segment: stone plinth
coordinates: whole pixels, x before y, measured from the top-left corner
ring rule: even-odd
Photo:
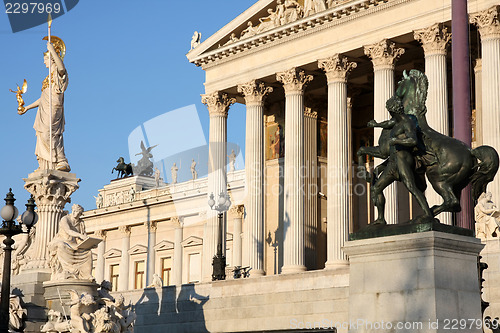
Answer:
[[[97,291],[98,285],[94,282],[85,280],[67,279],[69,280],[55,281],[48,281],[43,283],[44,292],[44,296],[47,305],[47,309],[50,309],[64,313],[65,310],[69,314],[70,293],[67,291],[74,290],[80,295],[84,293],[88,293],[94,296],[98,296]],[[93,309],[89,309],[89,313],[96,310],[97,306]],[[61,304],[65,304],[64,311],[63,311]]]
[[[424,232],[350,241],[345,245],[344,250],[350,257],[350,274],[349,321],[359,325],[351,325],[349,333],[375,332],[463,332],[458,325],[457,330],[452,329],[453,320],[467,319],[480,321],[481,317],[477,267],[477,256],[483,246],[479,240],[471,237],[435,231]],[[467,332],[483,332],[476,324],[467,327]],[[410,329],[405,329],[405,325],[413,325]],[[396,325],[403,325],[401,330]],[[418,329],[414,325],[421,325]]]
[[[21,295],[24,305],[27,311],[27,317],[29,319],[26,323],[25,333],[36,333],[40,332],[40,326],[44,324],[47,320],[46,307],[44,296],[44,291],[42,283],[50,279],[50,273],[39,272],[35,271],[28,272],[21,272],[20,274],[12,276],[11,284],[12,288],[12,294]]]

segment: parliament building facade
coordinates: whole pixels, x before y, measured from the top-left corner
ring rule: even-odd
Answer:
[[[102,206],[84,213],[87,232],[103,239],[94,253],[94,274],[96,281],[109,280],[117,290],[136,303],[138,332],[241,332],[282,331],[306,328],[308,323],[322,323],[322,328],[348,322],[350,273],[349,259],[343,250],[349,235],[375,220],[368,186],[358,175],[356,151],[359,147],[376,145],[380,131],[366,127],[369,120],[383,121],[389,117],[385,106],[403,72],[417,68],[428,76],[427,118],[430,126],[443,134],[453,136],[453,123],[451,83],[451,1],[419,0],[260,0],[200,43],[194,43],[186,58],[206,73],[202,100],[210,116],[208,176],[175,184],[156,184],[153,178],[137,176],[114,180],[99,191],[103,199]],[[500,4],[493,0],[472,0],[468,2],[470,39],[471,127],[474,146],[486,144],[500,150]],[[246,105],[245,170],[230,170],[227,159],[227,118],[234,102]],[[227,281],[212,281],[212,258],[216,254],[219,220],[207,203],[210,193],[228,192],[233,204],[223,217]],[[386,190],[386,220],[392,224],[408,221],[421,211],[404,186],[394,184]],[[500,290],[492,281],[500,281],[499,239],[486,241],[484,257],[490,260],[483,297],[490,302],[490,316],[500,315],[500,304],[493,300]],[[250,267],[250,277],[233,279],[234,266]],[[494,201],[500,202],[500,181],[497,177],[489,186]],[[425,194],[431,206],[443,200],[429,186]],[[453,224],[454,217],[448,212],[437,216],[443,224]],[[163,288],[154,283],[155,274],[162,278]],[[365,160],[365,167],[372,168],[377,161]],[[337,332],[348,332],[347,328],[337,325]]]

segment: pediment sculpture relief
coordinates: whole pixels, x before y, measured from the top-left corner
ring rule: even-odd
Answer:
[[[283,25],[299,20],[299,19],[313,15],[317,13],[344,4],[353,0],[277,0],[275,9],[269,8],[267,11],[268,15],[258,19],[259,23],[256,25],[251,21],[247,22],[247,27],[240,33],[239,37],[233,32],[226,43],[220,46],[225,46],[246,38],[248,38]]]

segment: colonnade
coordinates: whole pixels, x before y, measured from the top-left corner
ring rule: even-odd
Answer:
[[[349,195],[349,179],[347,171],[350,167],[349,144],[351,140],[347,90],[349,72],[357,65],[341,54],[334,54],[328,58],[318,60],[318,66],[326,73],[328,88],[328,147],[327,254],[326,269],[338,268],[347,264],[347,258],[341,248],[348,236],[352,216]],[[313,78],[301,69],[295,67],[276,74],[276,83],[281,83],[285,93],[285,132],[283,232],[283,262],[282,273],[291,273],[305,270],[305,232],[309,214],[304,204],[308,199],[302,190],[307,179],[300,175],[310,154],[304,134],[310,131],[304,105],[304,90]],[[247,107],[245,167],[247,174],[246,208],[243,265],[253,266],[258,276],[263,274],[263,239],[264,235],[263,174],[263,105],[265,96],[273,90],[258,79],[237,87],[245,99]],[[481,102],[482,106],[481,139],[483,144],[488,144],[500,150],[500,93],[500,30],[498,19],[499,5],[471,16],[471,22],[479,26],[483,52],[482,57]],[[414,37],[423,47],[425,58],[425,72],[429,80],[427,104],[427,118],[431,127],[443,134],[449,135],[447,70],[446,63],[447,48],[450,43],[451,35],[443,24],[438,23],[426,28],[414,31]],[[379,122],[390,118],[384,103],[393,95],[395,88],[395,78],[394,71],[396,62],[406,51],[390,40],[384,39],[379,42],[364,47],[364,52],[373,63],[374,89],[374,118]],[[395,183],[386,190],[386,218],[389,223],[398,223],[398,207],[396,187]],[[426,196],[431,206],[440,204],[442,199],[429,184]],[[500,198],[500,183],[496,179],[491,186],[495,198]],[[442,223],[451,224],[451,213],[442,213],[438,217]],[[225,164],[225,155],[212,155],[220,165]],[[381,130],[376,128],[374,140],[376,145]],[[202,269],[209,269],[208,265]]]

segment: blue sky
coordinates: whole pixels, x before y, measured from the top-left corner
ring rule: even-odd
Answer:
[[[129,162],[129,135],[150,120],[167,112],[192,105],[196,108],[201,126],[208,142],[208,112],[200,100],[200,94],[204,93],[204,70],[189,63],[185,55],[189,51],[191,38],[195,30],[202,33],[203,41],[254,3],[250,0],[186,1],[145,0],[141,1],[119,0],[86,0],[80,2],[73,10],[54,20],[51,32],[65,41],[67,48],[65,62],[69,75],[69,86],[65,96],[65,108],[66,126],[64,136],[66,153],[73,172],[81,179],[80,189],[73,194],[72,201],[90,209],[95,207],[94,195],[117,174],[110,174],[117,158],[122,155]],[[22,213],[28,196],[22,179],[39,167],[34,154],[36,140],[33,125],[37,109],[30,110],[23,116],[18,115],[15,95],[9,91],[26,79],[28,83],[28,92],[23,96],[27,106],[40,97],[41,84],[48,71],[44,66],[42,52],[47,49],[42,38],[48,33],[45,25],[12,34],[7,15],[2,11],[0,15],[0,40],[2,45],[0,55],[0,123],[3,127],[0,131],[0,195],[3,199],[11,186],[17,198],[16,204]],[[228,140],[244,150],[245,106],[237,105],[231,108],[228,119]],[[187,179],[191,158],[181,166],[180,181]],[[186,113],[195,119],[197,113]],[[244,167],[240,162],[237,168]]]

